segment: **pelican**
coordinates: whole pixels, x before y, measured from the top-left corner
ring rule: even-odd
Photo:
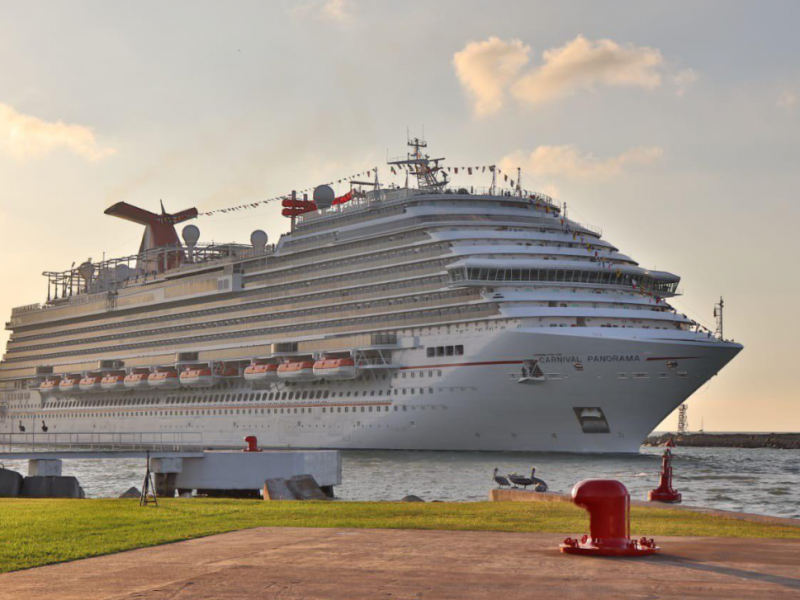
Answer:
[[[517,474],[516,473],[508,475],[508,479],[516,486],[522,486],[524,490],[531,485],[535,485],[536,491],[547,491],[547,484],[542,480],[536,477],[535,478],[536,467],[532,467],[530,477],[524,477]]]
[[[493,479],[497,484],[499,488],[506,487],[510,487],[510,484],[507,478],[497,474],[500,468],[496,467],[493,473]]]

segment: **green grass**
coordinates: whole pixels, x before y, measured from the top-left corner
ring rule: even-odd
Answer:
[[[159,500],[159,508],[138,507],[138,500],[104,499],[79,500],[1,499],[0,504],[0,572],[5,572],[260,526],[287,527],[328,527],[469,530],[582,534],[589,529],[585,511],[566,503],[424,503],[310,502],[267,502],[255,500],[190,499]],[[800,538],[800,528],[755,523],[682,511],[632,508],[632,535],[637,536],[706,536],[760,538]]]

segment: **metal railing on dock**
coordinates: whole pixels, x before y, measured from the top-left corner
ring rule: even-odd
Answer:
[[[27,454],[36,453],[69,452],[73,453],[88,452],[142,452],[146,451],[167,452],[204,452],[203,438],[201,432],[68,432],[28,433],[16,432],[14,433],[0,433],[0,452],[5,453],[21,452]]]

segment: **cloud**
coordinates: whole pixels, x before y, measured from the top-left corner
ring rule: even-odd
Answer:
[[[18,112],[11,106],[0,103],[0,150],[17,159],[40,158],[59,148],[65,148],[91,161],[96,161],[115,153],[113,148],[103,147],[98,143],[92,130],[82,125],[66,124],[60,121],[50,122]]]
[[[621,44],[609,39],[593,41],[579,35],[564,45],[544,51],[541,64],[522,72],[530,59],[530,47],[519,40],[505,41],[493,36],[483,42],[471,42],[453,56],[456,74],[462,86],[472,99],[475,115],[484,116],[500,109],[508,92],[521,104],[540,105],[584,91],[592,91],[600,87],[635,87],[652,90],[662,85],[664,72],[669,69],[658,49],[630,44]],[[684,90],[697,76],[690,68],[675,76],[676,82]]]
[[[776,103],[776,107],[783,109],[791,109],[797,104],[798,98],[794,93],[787,91],[783,91],[778,97]]]
[[[591,90],[598,86],[623,86],[653,89],[661,85],[661,76],[657,69],[664,63],[660,53],[657,49],[628,45],[622,46],[611,40],[590,41],[580,35],[562,47],[548,50],[543,53],[543,64],[525,75],[513,85],[512,92],[517,99],[525,103],[536,104],[552,101],[575,93],[580,90]]]
[[[663,156],[663,150],[658,147],[637,147],[610,158],[600,159],[589,153],[581,153],[575,145],[563,145],[561,146],[540,146],[528,154],[518,151],[503,158],[500,162],[501,168],[508,170],[519,167],[535,176],[549,176],[567,178],[604,178],[620,175],[628,166],[653,164]]]
[[[684,69],[675,74],[673,78],[673,82],[676,87],[676,95],[679,97],[683,97],[690,86],[698,80],[698,73],[692,69]]]
[[[473,108],[476,115],[483,116],[497,111],[502,107],[506,88],[510,82],[517,78],[521,70],[529,61],[530,47],[525,45],[519,40],[503,41],[496,37],[490,37],[487,41],[469,43],[465,48],[454,55],[453,60],[457,76],[462,85],[472,97],[474,104]]]
[[[340,22],[349,21],[354,15],[353,11],[354,7],[351,0],[326,0],[312,2],[308,4],[296,6],[289,11],[292,16],[303,18],[315,18],[319,20],[324,20]]]

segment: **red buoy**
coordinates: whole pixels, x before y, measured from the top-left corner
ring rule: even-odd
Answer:
[[[671,437],[662,456],[662,464],[659,487],[648,492],[648,500],[669,503],[680,503],[682,499],[681,494],[672,487],[671,447],[674,447]]]
[[[578,482],[572,490],[572,498],[574,503],[588,511],[590,518],[590,533],[578,539],[566,538],[560,548],[562,553],[595,555],[600,556],[641,556],[654,554],[659,550],[652,539],[642,538],[638,540],[630,540],[630,496],[628,490],[621,482],[614,480],[591,479]]]
[[[261,452],[262,450],[258,448],[257,440],[257,436],[248,436],[243,439],[247,444],[247,448],[244,449],[243,452]]]

